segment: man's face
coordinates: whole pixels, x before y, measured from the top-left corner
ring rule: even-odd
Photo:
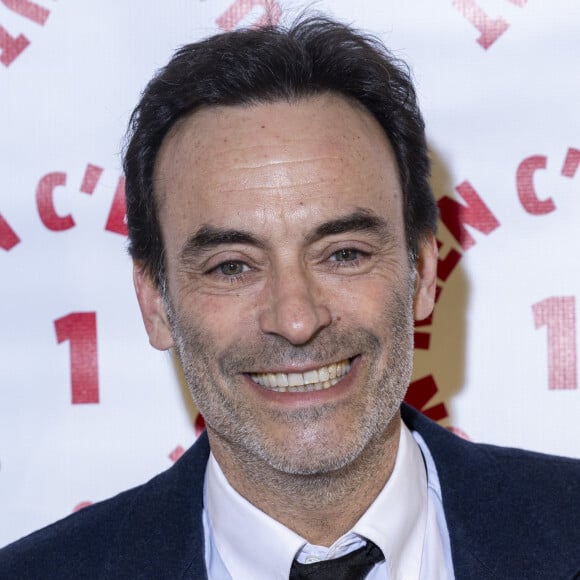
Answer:
[[[336,96],[326,95],[291,104],[284,102],[241,107],[218,107],[201,110],[179,123],[164,141],[156,163],[155,181],[166,260],[167,294],[164,300],[144,274],[136,274],[137,290],[151,342],[158,348],[176,347],[195,403],[205,418],[212,447],[257,460],[286,473],[330,472],[354,461],[371,441],[381,437],[397,413],[411,374],[413,315],[426,316],[432,307],[433,284],[409,264],[402,213],[402,195],[394,154],[381,128],[369,114]],[[421,263],[436,261],[433,243],[423,245]]]

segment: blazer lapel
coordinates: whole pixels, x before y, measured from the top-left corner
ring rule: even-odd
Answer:
[[[481,457],[478,452],[474,458],[473,452],[467,453],[461,449],[462,440],[451,434],[406,405],[402,409],[403,420],[411,430],[417,430],[425,440],[436,464],[443,497],[443,505],[450,537],[454,569],[457,579],[474,579],[498,578],[493,574],[498,553],[497,549],[502,550],[502,546],[494,546],[496,534],[486,532],[490,522],[496,521],[497,497],[493,490],[502,484],[502,477],[486,456]],[[483,478],[482,474],[493,475],[489,478]]]
[[[449,532],[455,574],[457,579],[511,579],[526,574],[525,578],[572,578],[580,566],[580,547],[574,538],[578,536],[578,463],[572,468],[572,461],[555,459],[519,450],[474,444],[455,436],[404,404],[401,414],[408,427],[419,432],[426,442],[435,462],[441,486],[444,511]],[[561,477],[554,472],[562,468]]]
[[[174,466],[144,485],[132,503],[121,525],[116,549],[106,568],[103,578],[130,578],[134,579],[169,580],[192,578],[203,580],[207,578],[204,554],[204,538],[202,517],[204,476],[209,453],[208,439],[205,432]]]

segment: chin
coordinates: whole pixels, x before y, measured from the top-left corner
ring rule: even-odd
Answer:
[[[330,429],[307,428],[301,432],[299,428],[289,430],[286,437],[282,436],[278,441],[268,438],[266,444],[260,445],[259,456],[274,469],[283,473],[294,475],[322,475],[332,473],[346,468],[352,464],[357,462],[367,447],[372,436],[368,429],[361,425],[338,425],[334,423]]]

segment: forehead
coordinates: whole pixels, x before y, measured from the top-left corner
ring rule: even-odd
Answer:
[[[360,207],[400,214],[401,192],[397,167],[389,141],[377,121],[367,111],[339,96],[328,94],[291,102],[264,103],[248,106],[214,107],[200,110],[179,122],[164,140],[155,166],[155,189],[158,200],[162,230],[168,227],[167,220],[203,224],[207,222],[222,226],[230,226],[232,221],[247,219],[266,221],[279,218],[285,214],[312,219],[316,214],[335,211],[346,212]]]

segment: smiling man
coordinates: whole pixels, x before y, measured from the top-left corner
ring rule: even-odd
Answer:
[[[230,485],[254,505],[314,543],[329,546],[352,527],[386,483],[395,463],[401,428],[399,408],[411,374],[413,310],[420,319],[432,312],[437,251],[432,233],[421,238],[418,261],[411,262],[405,239],[400,179],[393,151],[379,123],[365,110],[330,92],[283,101],[203,109],[175,124],[157,156],[154,179],[164,249],[166,290],[162,292],[138,259],[135,266],[136,289],[151,341],[159,349],[176,347],[192,394],[206,421],[212,453]]]
[[[423,123],[407,71],[379,42],[329,20],[314,17],[287,29],[271,27],[227,33],[182,48],[149,84],[133,116],[125,159],[128,222],[136,292],[150,341],[156,349],[177,351],[194,401],[206,420],[207,432],[173,468],[144,485],[89,508],[0,551],[0,578],[302,579],[570,578],[580,571],[580,467],[577,461],[466,443],[401,404],[411,377],[414,321],[427,317],[433,309],[437,262],[436,205],[428,184],[429,170]]]

